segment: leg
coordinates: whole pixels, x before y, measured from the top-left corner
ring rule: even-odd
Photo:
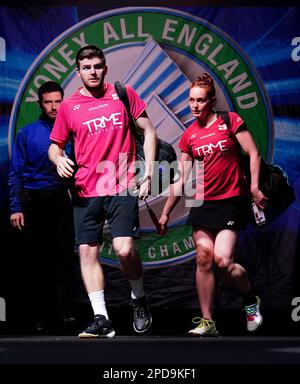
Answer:
[[[52,212],[52,230],[50,235],[57,240],[54,241],[56,260],[57,290],[57,295],[60,303],[59,312],[63,329],[67,326],[75,325],[75,318],[78,302],[77,297],[85,292],[80,272],[80,265],[79,258],[74,251],[74,243],[75,237],[74,233],[73,210],[72,204],[67,190],[64,194],[60,193],[54,197]]]
[[[100,314],[104,316],[108,319],[108,316],[105,304],[104,291],[104,277],[101,265],[98,258],[99,254],[99,246],[95,244],[93,245],[86,244],[82,244],[79,248],[80,252],[80,261],[82,277],[95,315],[99,315]]]
[[[105,207],[108,215],[108,220],[113,240],[113,248],[120,261],[121,269],[126,277],[130,280],[136,281],[142,278],[142,264],[139,256],[136,250],[133,238],[139,237],[138,200],[136,197],[130,196],[113,196],[108,199]]]
[[[228,230],[221,230],[216,236],[214,253],[215,257],[215,262],[217,266],[221,269],[223,274],[231,280],[241,293],[243,297],[247,299],[249,298],[251,303],[255,302],[255,298],[251,292],[251,287],[250,283],[248,279],[246,270],[239,264],[234,262],[233,257],[233,253],[237,238],[238,235],[236,231]]]
[[[81,244],[79,248],[80,254],[80,262],[81,272],[83,280],[85,286],[95,315],[104,315],[108,320],[108,316],[105,304],[104,293],[104,277],[101,265],[98,257],[99,253],[99,249],[98,245]]]
[[[133,238],[139,237],[138,198],[130,195],[128,196],[111,196],[106,202],[105,208],[107,213],[108,220],[113,240],[113,245],[115,252],[119,258],[121,269],[129,281],[132,290],[131,294],[134,318],[133,325],[135,331],[139,333],[144,332],[150,327],[152,320],[149,310],[145,293],[143,288],[142,269],[142,264],[139,256],[135,248]]]
[[[113,246],[115,251],[119,258],[122,271],[128,279],[132,289],[132,294],[131,292],[134,319],[133,324],[134,330],[139,333],[142,333],[148,330],[151,325],[152,321],[143,287],[142,272],[142,264],[139,256],[135,248],[133,239],[130,237],[117,237],[113,239]]]
[[[113,247],[119,259],[120,263],[121,269],[125,276],[130,280],[139,280],[142,276],[142,264],[139,256],[136,250],[134,243],[133,238],[129,237],[115,237],[113,240]]]
[[[100,291],[104,289],[104,277],[101,265],[98,258],[99,252],[99,245],[97,244],[89,245],[91,244],[82,244],[79,246],[80,256],[80,263],[82,278],[88,294],[93,292]]]
[[[237,237],[237,232],[229,230],[222,230],[216,236],[214,253],[215,255],[215,262],[222,272],[229,276],[240,291],[243,297],[245,307],[244,307],[247,317],[247,327],[248,331],[255,331],[262,323],[262,317],[260,313],[260,299],[253,295],[246,271],[240,264],[234,263],[233,258],[233,252]]]
[[[249,281],[247,275],[246,271],[240,264],[234,263],[233,258],[233,253],[237,238],[238,235],[236,231],[228,230],[220,230],[216,236],[214,250],[214,259],[217,266],[221,269],[224,274],[228,275],[235,285],[239,290],[243,294],[247,294],[251,289]]]
[[[76,198],[74,201],[74,218],[76,238],[79,244],[80,264],[82,278],[94,312],[94,322],[78,336],[82,338],[97,337],[114,337],[115,333],[108,318],[105,304],[104,293],[104,275],[99,260],[99,242],[101,235],[105,217],[103,210],[103,198],[93,198],[89,199],[81,198]]]
[[[196,248],[196,260],[197,264],[196,275],[196,284],[199,302],[203,318],[194,318],[193,322],[199,325],[195,328],[190,330],[188,335],[197,336],[218,336],[218,332],[215,323],[212,319],[213,313],[213,305],[215,286],[215,281],[213,267],[214,234],[210,231],[206,229],[194,229],[193,236]]]
[[[92,305],[95,316],[94,321],[88,328],[79,334],[79,338],[107,337],[111,338],[115,336],[115,332],[112,327],[107,315],[104,298],[104,275],[98,257],[99,249],[99,245],[81,244],[79,248],[80,252],[80,261],[82,277]]]
[[[51,233],[51,218],[49,214],[50,211],[49,204],[46,204],[39,193],[32,193],[27,190],[24,194],[25,233],[26,234],[30,251],[26,253],[28,260],[28,266],[30,269],[30,274],[26,274],[32,290],[32,298],[35,306],[34,313],[36,320],[36,332],[48,334],[51,328],[52,332],[55,328],[57,308],[55,265],[54,256],[52,245],[55,238],[48,234]]]
[[[212,267],[213,267],[214,251],[214,236],[209,230],[201,229],[196,229],[193,233],[193,238],[195,243],[196,249],[196,260],[197,264],[196,275],[196,284],[199,301],[200,306],[203,318],[208,319],[212,319],[212,314],[213,302],[215,287],[215,282],[214,275]]]

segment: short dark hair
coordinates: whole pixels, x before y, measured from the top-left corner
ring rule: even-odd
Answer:
[[[42,102],[43,95],[44,93],[59,92],[60,92],[63,99],[64,95],[64,92],[61,86],[57,82],[51,81],[47,81],[40,86],[38,90],[38,98],[39,102]]]
[[[94,45],[88,45],[79,49],[79,50],[76,55],[76,65],[78,70],[80,68],[80,64],[79,61],[80,61],[87,58],[89,59],[97,57],[103,61],[105,65],[106,61],[106,59],[104,54],[102,50],[98,47]]]

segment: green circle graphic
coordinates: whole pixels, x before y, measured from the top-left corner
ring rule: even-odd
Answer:
[[[206,67],[224,90],[232,108],[245,120],[264,158],[270,160],[272,156],[273,146],[273,119],[267,93],[253,64],[234,40],[225,33],[205,20],[173,9],[152,7],[129,7],[101,13],[80,22],[56,38],[38,57],[29,69],[22,83],[14,102],[9,128],[9,144],[11,145],[19,129],[37,119],[40,110],[36,104],[38,87],[45,81],[53,80],[63,84],[71,77],[75,69],[75,53],[84,44],[96,44],[104,50],[116,50],[135,44],[142,44],[151,36],[162,48],[178,52]],[[182,262],[194,257],[194,248],[190,227],[179,225],[170,229],[166,237],[160,237],[154,230],[150,233],[142,233],[142,238],[136,244],[145,268],[157,268]],[[104,242],[101,251],[101,260],[105,263],[118,266],[118,261],[112,249],[109,235],[105,233]]]

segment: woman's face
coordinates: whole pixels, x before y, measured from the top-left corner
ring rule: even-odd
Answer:
[[[212,98],[207,94],[209,89],[196,86],[190,89],[189,98],[189,103],[191,111],[194,117],[199,118],[201,118],[207,116],[212,112],[213,106],[215,102],[215,97]]]

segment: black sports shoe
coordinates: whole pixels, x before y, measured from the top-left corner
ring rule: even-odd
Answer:
[[[112,327],[111,322],[107,320],[105,316],[99,314],[94,316],[94,320],[92,324],[81,333],[78,336],[81,338],[90,338],[105,337],[112,338],[115,336],[115,332]]]
[[[148,307],[147,302],[146,296],[143,296],[143,297],[131,300],[133,308],[133,314],[134,318],[133,323],[134,330],[139,333],[142,333],[146,331],[150,328],[152,322],[152,318]]]

